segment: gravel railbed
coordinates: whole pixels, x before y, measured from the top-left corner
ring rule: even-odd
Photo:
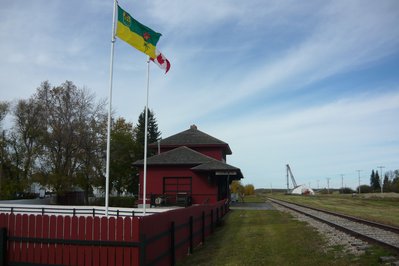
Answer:
[[[367,242],[363,241],[343,232],[336,229],[331,226],[299,213],[287,208],[283,207],[278,204],[272,203],[275,209],[281,211],[289,213],[296,219],[299,221],[305,222],[316,229],[323,237],[326,241],[326,246],[324,247],[324,251],[331,250],[338,246],[342,247],[343,252],[351,254],[358,256],[364,254],[369,246]]]
[[[354,221],[334,215],[300,206],[293,204],[285,202],[284,204],[288,207],[293,208],[310,215],[338,226],[345,228],[357,233],[357,234],[366,236],[371,239],[387,244],[393,247],[399,248],[399,234],[372,226],[359,222]]]

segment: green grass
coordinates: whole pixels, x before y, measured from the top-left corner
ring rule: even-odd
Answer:
[[[382,254],[386,255],[387,253],[381,249],[376,249],[360,257],[356,257],[340,252],[337,246],[335,250],[323,251],[324,239],[312,229],[304,223],[293,220],[289,214],[276,211],[262,211],[234,210],[229,213],[226,218],[223,226],[216,230],[215,234],[207,238],[204,245],[194,250],[194,253],[177,264],[181,266],[196,265],[293,265],[378,265],[378,259]]]
[[[256,195],[249,195],[244,197],[244,202],[257,203],[261,203],[266,201],[266,198],[262,195],[258,194],[254,194]]]
[[[330,195],[302,196],[278,194],[274,194],[269,196],[271,197],[314,207],[338,212],[349,215],[359,217],[365,219],[387,224],[397,226],[399,226],[399,198],[393,198],[361,197],[357,196],[353,197],[350,195],[342,195],[336,194]]]

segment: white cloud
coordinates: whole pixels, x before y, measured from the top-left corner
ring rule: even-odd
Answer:
[[[399,22],[399,17],[395,8],[389,4],[350,2],[332,1],[323,8],[311,9],[316,14],[310,14],[313,26],[307,29],[309,35],[300,42],[293,45],[287,50],[280,52],[280,56],[267,60],[261,60],[249,62],[243,61],[231,68],[225,67],[214,68],[210,62],[205,62],[202,58],[207,51],[204,47],[189,54],[187,49],[183,51],[184,55],[182,60],[179,52],[176,56],[179,64],[178,75],[170,74],[174,84],[173,90],[180,93],[173,98],[179,105],[168,106],[169,113],[174,117],[179,114],[180,120],[197,119],[239,106],[249,98],[258,95],[264,98],[287,91],[309,90],[313,84],[326,78],[364,68],[376,61],[383,59],[396,52],[399,45],[399,30],[396,26]],[[238,5],[238,10],[227,9],[223,15],[216,11],[207,22],[200,18],[201,11],[208,9],[208,2],[198,5],[199,12],[195,13],[190,9],[181,17],[172,16],[172,24],[181,24],[187,14],[193,15],[187,23],[195,23],[200,21],[210,27],[212,23],[217,23],[225,19],[237,18],[245,20],[242,10],[249,11],[244,7]],[[296,8],[289,8],[284,12],[285,6],[293,4],[288,1],[281,4],[274,2],[271,13],[274,17],[280,14],[289,13],[292,19],[298,17],[304,9]],[[194,83],[187,79],[188,83],[180,82],[186,70],[191,71],[204,64],[210,64],[202,70],[209,69],[207,73],[197,72],[198,81]],[[222,65],[231,63],[237,51],[227,52],[225,60]],[[194,113],[181,114],[180,109],[195,109]],[[264,14],[264,10],[260,8],[261,12],[253,12],[257,15]],[[289,26],[297,21],[292,20],[285,23]],[[167,3],[159,5],[161,10],[166,7]],[[267,22],[264,24],[265,31],[269,30]],[[208,104],[216,100],[217,104]],[[207,104],[208,108],[200,108]]]
[[[252,182],[259,186],[265,186],[264,179],[269,180],[284,188],[284,167],[286,163],[294,164],[301,182],[313,182],[314,186],[317,178],[322,178],[348,172],[355,174],[355,168],[370,169],[382,161],[394,168],[393,162],[399,163],[398,143],[399,127],[396,122],[399,111],[399,89],[395,92],[377,95],[360,95],[319,106],[309,107],[281,114],[255,113],[243,118],[226,121],[222,124],[210,124],[206,126],[213,134],[229,143],[233,151],[233,155],[227,160],[241,168],[248,178],[245,182]],[[309,168],[313,169],[309,173]]]
[[[385,74],[385,59],[399,55],[399,1],[309,1],[299,4],[295,0],[249,1],[195,1],[189,0],[134,2],[120,0],[120,4],[141,22],[164,34],[159,43],[159,48],[172,63],[171,71],[165,76],[156,66],[151,65],[150,105],[154,110],[164,136],[176,133],[194,123],[206,132],[228,142],[235,153],[231,159],[250,178],[260,183],[259,178],[271,178],[275,175],[284,175],[284,164],[292,161],[298,174],[315,172],[347,165],[350,169],[355,163],[355,154],[365,163],[374,164],[375,153],[382,162],[389,157],[397,158],[398,129],[394,121],[399,114],[397,78],[392,74],[374,79],[372,84],[365,86],[362,95],[348,83],[343,85],[349,90],[344,93],[333,84],[319,84],[327,80],[335,80],[345,74],[351,81],[360,80],[356,87],[363,86],[366,79],[355,72],[369,68]],[[36,1],[7,1],[0,11],[0,59],[0,85],[2,99],[28,98],[41,81],[48,80],[56,86],[67,79],[74,81],[76,85],[89,87],[100,97],[107,97],[112,1]],[[146,73],[145,57],[118,39],[115,52],[113,105],[119,115],[135,122],[145,103]],[[389,142],[394,148],[382,145]]]

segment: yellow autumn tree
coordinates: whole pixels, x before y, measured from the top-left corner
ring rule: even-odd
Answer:
[[[231,193],[239,193],[240,189],[241,186],[242,188],[242,186],[241,182],[237,180],[233,180],[230,187]]]
[[[253,185],[251,184],[247,184],[246,186],[245,184],[244,191],[244,192],[246,196],[249,195],[254,195],[255,191],[255,189]]]

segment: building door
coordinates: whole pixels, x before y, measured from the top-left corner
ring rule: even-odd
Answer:
[[[192,178],[190,177],[164,177],[163,184],[163,193],[166,194],[170,195],[183,194],[191,195],[192,191]]]
[[[218,179],[218,201],[228,198],[228,190],[229,188],[227,180],[228,180],[227,175],[226,177],[222,176],[219,176]]]

